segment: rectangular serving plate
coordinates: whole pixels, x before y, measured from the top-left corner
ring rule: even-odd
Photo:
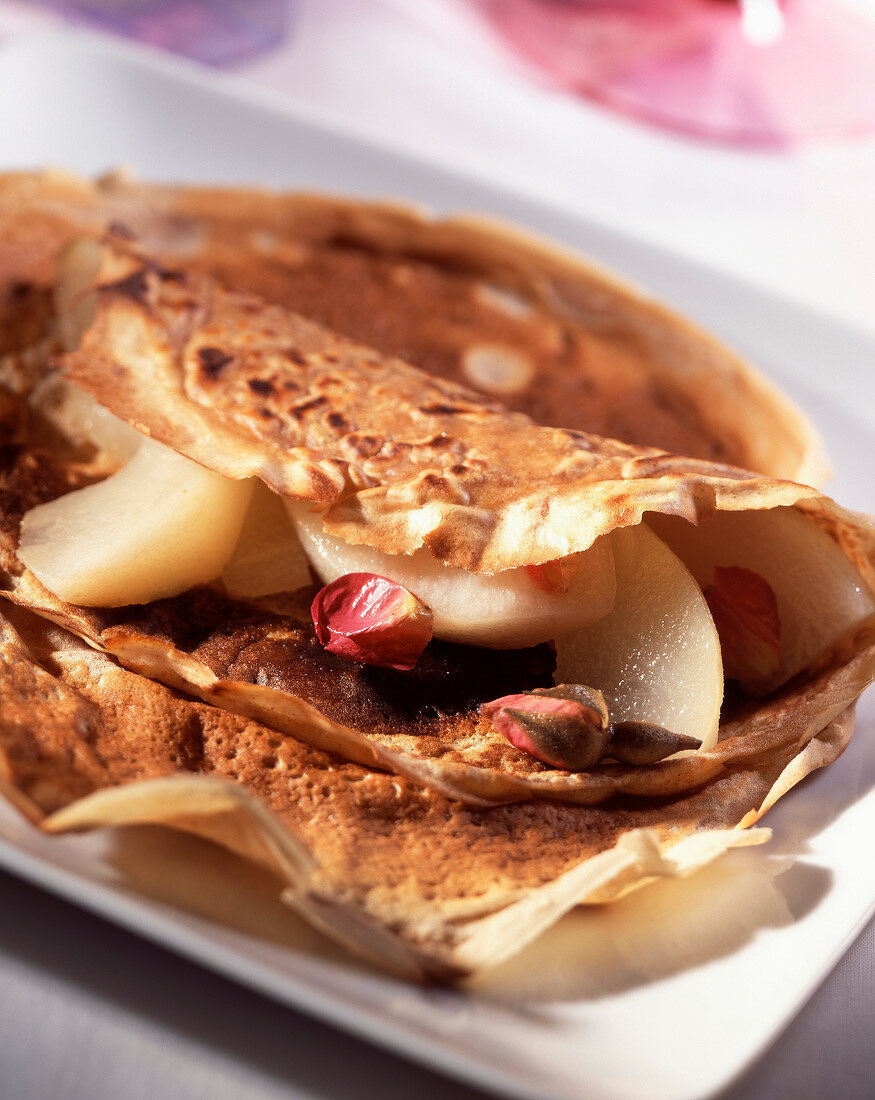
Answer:
[[[875,910],[875,884],[858,870],[867,864],[866,838],[875,830],[875,702],[864,699],[852,748],[835,764],[814,776],[769,814],[774,840],[765,848],[736,852],[688,881],[660,883],[605,910],[574,912],[518,958],[461,989],[419,990],[361,967],[290,919],[284,942],[270,941],[137,893],[111,865],[111,834],[50,840],[5,808],[0,813],[0,863],[9,871],[289,1005],[459,1078],[517,1097],[674,1100],[712,1095],[740,1074],[790,1021]],[[866,475],[875,443],[874,404],[852,398],[869,390],[875,338],[626,235],[449,165],[434,164],[353,133],[337,124],[176,61],[89,36],[68,34],[6,43],[0,47],[0,169],[58,164],[90,175],[124,163],[146,179],[240,183],[412,200],[439,212],[478,211],[515,221],[596,259],[712,330],[754,361],[805,408],[822,430],[839,474],[831,487],[843,504],[875,512],[875,488]]]

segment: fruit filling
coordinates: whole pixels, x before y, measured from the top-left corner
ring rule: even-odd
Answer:
[[[712,747],[717,738],[723,694],[723,671],[719,638],[710,611],[698,584],[680,560],[644,525],[614,531],[609,537],[615,560],[617,595],[611,612],[596,623],[556,638],[556,682],[588,684],[597,687],[604,695],[612,720],[645,722],[701,741],[703,749]]]
[[[679,518],[648,513],[647,524],[685,564],[703,590],[711,593],[711,604],[716,604],[728,677],[737,678],[745,690],[755,695],[766,695],[813,664],[835,653],[844,640],[875,614],[874,596],[849,558],[830,535],[796,508],[782,507],[760,512],[721,512],[695,526]],[[770,596],[751,575],[758,577],[774,596],[776,616],[769,608]],[[725,574],[727,568],[743,572]]]
[[[51,592],[72,604],[108,607],[150,602],[217,579],[236,546],[254,487],[253,481],[232,481],[145,437],[131,459],[121,469],[104,480],[37,506],[24,515],[20,531],[19,558]]]
[[[299,539],[315,573],[325,584],[351,573],[370,572],[393,579],[424,602],[434,614],[434,635],[444,640],[493,648],[523,648],[554,639],[558,633],[571,631],[603,618],[613,607],[616,590],[614,559],[609,540],[600,538],[589,550],[572,556],[564,568],[569,581],[564,592],[548,591],[534,583],[526,566],[491,575],[477,574],[441,564],[426,548],[407,556],[384,554],[364,545],[352,545],[324,532],[321,517],[302,502],[287,502]]]
[[[232,482],[106,416],[91,416],[96,445],[125,463],[105,480],[35,507],[22,518],[19,553],[22,562],[57,596],[74,604],[109,607],[156,601],[218,580],[234,598],[253,599],[311,588],[314,575],[323,586],[311,604],[317,640],[327,651],[355,662],[397,670],[412,670],[432,638],[493,649],[526,649],[549,641],[556,649],[555,689],[522,690],[484,705],[482,712],[511,743],[552,766],[584,770],[603,759],[635,764],[653,763],[679,751],[708,750],[717,740],[725,675],[754,696],[770,692],[816,661],[833,654],[845,638],[875,614],[874,597],[837,543],[798,509],[718,514],[696,526],[674,517],[649,514],[646,523],[602,536],[588,550],[557,560],[485,576],[442,565],[425,548],[409,556],[389,555],[330,536],[307,503],[281,500],[254,480]],[[62,418],[78,408],[74,394],[51,397]]]

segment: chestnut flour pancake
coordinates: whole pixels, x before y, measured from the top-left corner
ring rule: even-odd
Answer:
[[[17,559],[19,522],[29,508],[112,474],[114,462],[75,430],[68,411],[53,420],[50,396],[75,394],[48,364],[47,352],[58,347],[53,304],[41,295],[57,277],[54,256],[44,251],[44,284],[34,277],[39,247],[22,245],[4,271],[11,313],[0,415],[0,567],[7,611],[0,617],[0,790],[37,825],[49,832],[148,822],[193,831],[271,870],[287,903],[342,944],[408,977],[451,979],[509,957],[579,902],[606,902],[656,877],[688,873],[733,845],[763,841],[768,831],[747,828],[804,775],[839,756],[853,731],[852,702],[872,677],[875,654],[868,633],[854,638],[771,697],[729,706],[716,748],[642,769],[607,763],[582,776],[544,767],[491,732],[477,711],[480,701],[551,679],[553,657],[549,645],[511,652],[432,642],[414,676],[355,665],[321,649],[299,598],[247,602],[211,585],[141,607],[85,609],[53,597]],[[619,523],[637,523],[645,506],[693,516],[719,507],[797,505],[832,534],[871,585],[875,540],[868,526],[807,488],[561,429],[542,429],[451,382],[434,380],[291,314],[118,244],[104,251],[97,320],[67,370],[143,430],[233,475],[256,472],[276,487],[327,506],[327,522],[381,547],[427,542],[438,556],[472,565],[546,560],[560,545],[579,546]],[[367,416],[368,429],[405,444],[409,429],[430,426],[419,448],[350,448],[342,421]],[[294,414],[262,415],[280,379],[295,383]],[[70,182],[61,182],[53,240],[70,230]],[[288,363],[273,377],[280,345]],[[343,364],[343,384],[325,385]],[[531,508],[544,524],[524,520]]]
[[[745,363],[705,333],[587,264],[515,229],[474,219],[432,220],[411,207],[302,194],[284,195],[254,190],[143,185],[116,174],[94,185],[64,173],[0,176],[0,354],[33,345],[49,329],[57,253],[76,234],[102,231],[108,223],[139,236],[145,249],[166,265],[192,267],[300,313],[374,348],[496,398],[543,424],[577,429],[817,485],[828,475],[828,463],[816,432],[801,412]]]
[[[830,530],[871,587],[875,541],[871,527],[804,486],[564,430],[536,427],[525,417],[321,329],[311,322],[194,273],[166,269],[124,245],[100,249],[96,320],[65,364],[67,375],[116,413],[163,442],[229,478],[261,477],[274,491],[321,505],[324,530],[388,553],[405,554],[424,546],[448,565],[487,572],[538,563],[588,549],[601,535],[638,524],[646,510],[702,521],[716,511],[797,506]],[[488,699],[543,682],[552,673],[547,650],[483,651],[437,642],[414,675],[385,673],[328,656],[315,641],[308,615],[241,604],[201,590],[137,608],[81,609],[53,597],[15,558],[17,510],[57,494],[56,485],[76,469],[34,449],[9,475],[4,553],[8,595],[62,623],[137,670],[355,761],[387,768],[475,804],[538,796],[593,804],[620,793],[663,797],[703,785],[736,764],[804,744],[851,704],[871,679],[875,655],[869,626],[808,677],[794,679],[772,696],[725,713],[721,740],[713,748],[642,767],[605,762],[583,773],[551,768],[506,741],[478,709]]]

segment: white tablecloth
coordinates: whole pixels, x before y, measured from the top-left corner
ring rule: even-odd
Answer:
[[[582,214],[676,249],[865,329],[875,328],[875,138],[816,144],[788,153],[756,153],[693,142],[630,122],[557,90],[538,85],[458,0],[299,0],[285,46],[236,68],[234,74],[343,118],[366,132],[558,201]],[[300,1098],[473,1097],[481,1095],[270,1003],[8,876],[0,874],[0,1096],[32,1100],[53,1096],[76,1100],[168,1098]],[[726,1097],[860,1100],[874,1094],[875,927],[869,927],[773,1049]],[[59,24],[57,18],[33,6],[0,0],[0,36]],[[875,12],[871,0],[857,0],[857,6]]]

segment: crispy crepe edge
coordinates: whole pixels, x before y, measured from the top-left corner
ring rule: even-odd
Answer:
[[[496,965],[522,949],[577,904],[605,904],[660,878],[690,875],[733,847],[761,844],[769,839],[771,830],[752,827],[775,802],[810,773],[837,758],[849,742],[855,722],[852,706],[826,724],[785,766],[762,801],[731,828],[695,830],[676,842],[662,843],[653,831],[645,828],[624,833],[616,845],[588,859],[543,886],[483,917],[446,923],[441,936],[425,946],[415,946],[362,911],[320,892],[313,881],[317,866],[305,843],[291,833],[263,804],[238,786],[212,777],[176,777],[147,780],[94,792],[45,817],[4,778],[0,757],[0,792],[41,830],[51,835],[138,824],[160,825],[189,832],[220,845],[276,874],[283,884],[281,899],[314,926],[362,957],[409,979],[453,980]]]

